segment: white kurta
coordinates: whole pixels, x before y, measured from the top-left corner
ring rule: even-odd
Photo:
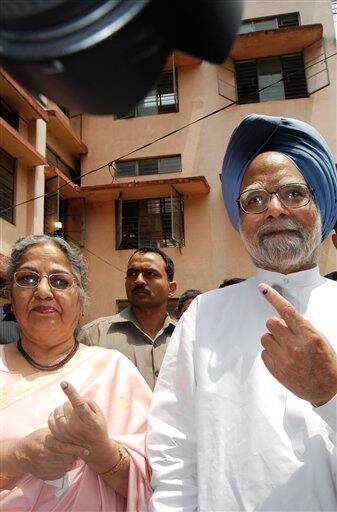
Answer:
[[[148,450],[152,467],[154,493],[151,503],[152,511],[161,512],[176,511],[229,512],[236,511],[302,512],[337,511],[336,472],[336,397],[323,407],[313,408],[310,403],[295,396],[270,375],[261,358],[260,336],[267,331],[265,324],[268,317],[278,315],[256,288],[260,282],[278,286],[283,295],[326,336],[337,351],[337,283],[321,277],[316,269],[285,275],[258,269],[256,276],[242,283],[203,294],[194,301],[179,323],[169,344],[154,394],[148,441]]]

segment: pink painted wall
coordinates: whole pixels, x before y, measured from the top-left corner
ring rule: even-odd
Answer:
[[[265,114],[296,117],[314,125],[328,141],[336,159],[336,59],[332,58],[328,60],[331,85],[307,98],[233,106],[168,138],[134,154],[132,158],[154,157],[175,154],[182,154],[182,172],[179,176],[206,176],[211,188],[209,195],[185,196],[185,248],[163,248],[175,260],[178,295],[187,288],[198,288],[205,291],[218,286],[225,277],[247,277],[253,273],[253,267],[242,245],[240,238],[230,225],[222,202],[219,177],[224,153],[233,128],[247,115],[254,112]],[[228,103],[218,92],[216,67],[206,63],[197,65],[178,68],[179,112],[175,113],[120,120],[116,120],[111,116],[100,117],[84,116],[82,120],[82,136],[89,149],[88,155],[81,158],[83,172],[113,160],[132,150],[198,118]],[[115,313],[115,300],[125,298],[124,283],[124,271],[132,250],[115,250],[115,221],[114,200],[87,205],[87,248],[97,256],[86,253],[90,267],[90,287],[92,300],[84,321]],[[327,55],[336,51],[330,1],[284,1],[278,4],[275,13],[275,1],[247,1],[244,18],[248,18],[300,11],[302,24],[322,23]],[[329,239],[322,249],[321,269],[324,274],[337,268],[337,253]],[[83,178],[83,185],[94,185],[111,183],[111,176],[106,169]],[[158,179],[145,176],[137,179]],[[176,176],[171,174],[161,178]]]

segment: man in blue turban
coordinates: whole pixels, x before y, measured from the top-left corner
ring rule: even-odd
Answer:
[[[234,131],[229,143],[224,159],[222,175],[222,190],[225,203],[231,222],[236,230],[239,226],[239,210],[236,200],[239,196],[241,184],[245,173],[249,165],[256,156],[267,151],[273,151],[281,153],[294,163],[311,189],[322,218],[322,239],[325,239],[332,230],[337,218],[337,178],[336,169],[332,155],[325,140],[311,125],[296,119],[275,117],[252,114],[243,120]]]
[[[197,297],[180,321],[170,342],[154,392],[148,444],[153,473],[152,511],[263,511],[276,512],[337,510],[336,467],[337,395],[337,283],[321,277],[318,267],[318,255],[321,242],[332,230],[337,218],[337,183],[335,166],[326,142],[314,128],[299,120],[252,115],[244,119],[235,130],[229,142],[223,165],[222,184],[225,203],[233,226],[238,230],[256,267],[256,275],[237,285],[212,291]]]

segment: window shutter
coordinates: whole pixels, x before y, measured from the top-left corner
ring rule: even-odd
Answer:
[[[292,14],[287,14],[281,15],[277,17],[278,27],[281,28],[286,27],[299,26],[299,13],[290,13]]]
[[[237,101],[237,93],[235,79],[235,65],[233,59],[228,57],[222,66],[218,66],[217,71],[218,87],[218,91],[219,95],[231,101]]]
[[[171,224],[172,240],[176,246],[180,247],[184,245],[184,237],[183,214],[183,197],[172,185],[171,190]]]
[[[289,55],[281,56],[282,69],[284,82],[285,98],[288,99],[306,97],[308,96],[307,82],[304,67],[304,63],[302,54],[296,54],[294,55]]]
[[[60,186],[60,179],[58,175],[52,178],[48,179],[45,184],[45,192],[46,194],[44,198],[44,233],[49,234],[54,234],[58,229],[54,223],[64,220],[60,216],[60,207],[62,200],[59,190]]]
[[[116,239],[119,244],[116,248],[121,249],[134,249],[138,247],[139,235],[139,205],[140,201],[136,200],[124,201],[122,199],[122,194],[120,194],[118,201],[118,205],[116,205]]]
[[[19,114],[15,111],[0,97],[0,116],[9,124],[15,129],[18,130],[19,128]]]
[[[256,60],[251,60],[247,61],[240,61],[235,63],[236,79],[237,88],[238,104],[252,103],[259,102],[258,82],[257,77],[257,69]]]
[[[70,242],[76,243],[80,247],[84,247],[86,238],[86,227],[85,204],[85,198],[78,198],[74,199],[66,199],[64,203],[64,215],[62,220],[63,222],[63,228],[65,239]]]
[[[120,192],[120,193],[117,200],[115,204],[116,212],[116,246],[118,250],[122,247],[123,233],[123,228],[122,207],[122,192]]]
[[[310,95],[330,85],[329,75],[325,49],[323,40],[321,39],[304,49],[303,54],[305,70],[307,82],[308,94]]]
[[[14,185],[15,163],[15,159],[5,151],[0,148],[0,211],[12,207],[14,203]],[[10,209],[1,213],[1,217],[12,223],[14,218],[13,209]]]
[[[173,112],[178,111],[177,92],[177,83],[175,83],[176,77],[176,69],[163,71],[160,75],[157,84],[157,93],[158,113]]]

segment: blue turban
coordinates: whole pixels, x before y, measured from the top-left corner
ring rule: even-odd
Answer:
[[[246,117],[235,129],[230,139],[224,159],[222,171],[222,189],[224,201],[232,224],[237,231],[239,227],[239,208],[236,201],[239,196],[241,184],[245,173],[250,163],[258,154],[268,151],[274,151],[282,153],[290,159],[300,171],[313,192],[316,203],[320,211],[322,220],[322,240],[326,238],[331,231],[337,219],[337,175],[332,155],[325,140],[316,129],[301,120],[253,114]]]

